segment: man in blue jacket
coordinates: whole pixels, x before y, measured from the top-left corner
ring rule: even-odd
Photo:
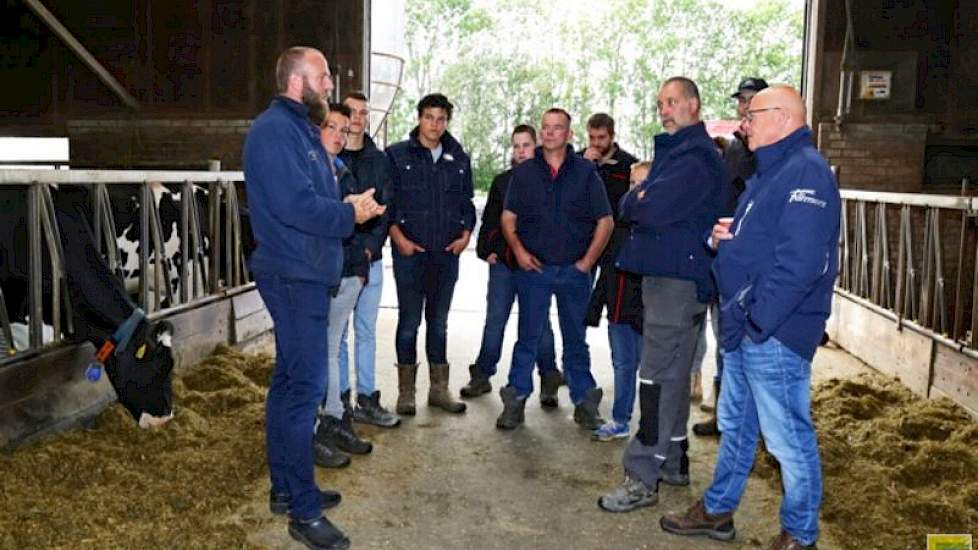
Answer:
[[[294,47],[280,55],[275,69],[278,95],[252,125],[244,145],[244,171],[253,232],[257,245],[249,263],[259,291],[273,319],[276,339],[276,362],[266,402],[267,455],[271,479],[270,509],[275,513],[290,513],[289,535],[312,548],[347,549],[350,541],[322,515],[322,509],[339,503],[338,493],[317,490],[314,478],[312,439],[317,408],[324,394],[326,378],[326,336],[331,286],[338,284],[343,258],[341,242],[358,223],[384,213],[368,193],[351,196],[341,202],[336,182],[331,173],[317,127],[310,122],[310,110],[324,111],[323,99],[332,88],[328,64],[322,53],[312,48]]]
[[[710,272],[712,255],[703,243],[719,213],[723,174],[722,162],[700,119],[700,96],[695,82],[683,76],[667,79],[660,90],[657,103],[660,120],[666,132],[655,136],[654,160],[646,180],[623,197],[620,207],[621,221],[631,224],[631,232],[618,257],[618,269],[642,275],[642,300],[644,309],[643,350],[639,374],[639,429],[626,448],[623,460],[625,476],[621,485],[599,499],[599,506],[609,512],[624,512],[657,503],[659,481],[672,485],[689,485],[686,425],[689,417],[690,373],[700,325],[704,322],[707,305],[716,293]]]
[[[773,86],[756,94],[744,119],[749,148],[756,154],[757,168],[740,200],[732,225],[715,225],[710,244],[719,251],[714,267],[720,293],[721,307],[720,330],[725,359],[718,415],[722,435],[713,481],[701,499],[684,513],[668,514],[659,522],[664,530],[683,535],[703,535],[728,541],[735,536],[733,518],[753,464],[759,431],[768,450],[780,462],[784,491],[780,512],[782,529],[769,548],[773,550],[815,549],[821,496],[821,475],[817,441],[810,413],[811,362],[829,316],[836,274],[841,200],[828,164],[814,148],[802,98],[792,87]]]
[[[396,408],[398,414],[415,415],[415,380],[418,366],[416,342],[423,309],[426,317],[426,353],[429,365],[430,382],[428,404],[452,413],[463,413],[466,405],[454,399],[448,388],[449,366],[447,359],[447,321],[459,267],[459,256],[467,246],[475,221],[472,174],[469,157],[447,129],[454,107],[444,95],[435,93],[422,98],[417,107],[418,125],[410,134],[409,139],[390,146],[386,151],[392,167],[393,195],[390,234],[392,242],[395,284],[397,288],[399,313],[395,344],[398,364],[399,392]]]
[[[591,375],[589,350],[585,338],[585,319],[591,288],[591,272],[608,242],[614,223],[604,186],[592,162],[576,155],[569,144],[571,117],[565,110],[553,108],[543,114],[541,128],[541,145],[536,149],[535,156],[514,168],[501,219],[502,230],[520,268],[513,275],[519,302],[518,338],[513,351],[508,384],[499,391],[505,408],[495,424],[501,429],[513,429],[523,423],[526,399],[533,390],[532,370],[549,313],[552,296],[556,295],[563,346],[562,362],[572,401],[575,405],[574,420],[583,427],[592,431],[602,424],[598,409],[602,394]]]

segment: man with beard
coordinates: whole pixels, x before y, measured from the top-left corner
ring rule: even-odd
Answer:
[[[428,404],[451,413],[463,413],[467,405],[454,399],[448,388],[450,368],[447,359],[447,321],[459,267],[459,255],[466,249],[475,221],[472,174],[469,157],[447,129],[454,107],[444,95],[436,93],[425,96],[417,105],[418,125],[411,131],[409,139],[393,145],[387,149],[393,181],[393,195],[390,232],[393,248],[393,263],[399,311],[395,342],[399,383],[396,413],[406,415],[415,415],[415,381],[418,367],[416,343],[423,310],[426,318],[426,353],[429,365],[430,382]]]
[[[315,485],[312,440],[317,408],[325,392],[327,319],[331,287],[338,283],[343,259],[341,241],[353,231],[354,225],[384,213],[372,198],[372,192],[349,196],[342,202],[317,127],[310,122],[311,111],[321,120],[325,111],[324,98],[333,87],[325,55],[313,48],[293,47],[282,53],[275,66],[278,95],[252,125],[244,145],[244,170],[254,236],[258,246],[249,260],[258,290],[273,319],[276,343],[276,362],[266,401],[266,448],[271,480],[270,507],[273,513],[290,513],[289,534],[312,549],[348,549],[350,540],[321,514],[323,509],[339,503],[338,493],[319,490]]]
[[[571,399],[575,406],[574,420],[582,427],[592,431],[603,423],[598,410],[602,394],[590,371],[590,354],[585,338],[585,318],[591,290],[591,271],[606,246],[614,224],[606,193],[592,163],[575,154],[569,143],[572,134],[570,116],[564,109],[552,108],[544,113],[541,123],[541,146],[536,149],[534,157],[514,168],[501,219],[502,230],[520,269],[513,273],[519,301],[518,339],[514,347],[508,382],[499,392],[505,408],[495,423],[498,429],[512,430],[523,423],[525,403],[533,389],[532,370],[549,313],[552,296],[556,296],[563,347],[562,361]]]
[[[666,532],[731,540],[736,536],[733,519],[753,467],[759,434],[780,466],[783,494],[780,510],[781,533],[770,543],[769,550],[815,550],[819,531],[819,514],[822,498],[822,479],[817,438],[811,416],[811,363],[822,336],[831,306],[838,264],[841,199],[829,166],[814,147],[803,100],[795,89],[780,84],[757,93],[743,119],[749,146],[756,156],[757,170],[747,186],[731,224],[715,224],[709,244],[717,250],[715,269],[721,304],[721,345],[725,353],[723,396],[718,403],[721,438],[712,482],[701,499],[684,512],[667,514],[659,522]]]
[[[654,159],[647,179],[627,194],[620,205],[621,219],[631,224],[631,233],[618,258],[618,268],[642,275],[642,298],[644,307],[643,350],[639,374],[639,429],[626,448],[623,459],[624,479],[620,486],[599,498],[599,508],[611,512],[625,512],[657,503],[659,481],[672,485],[689,485],[686,426],[689,414],[690,372],[700,325],[704,322],[707,304],[714,298],[715,288],[710,271],[712,255],[703,242],[718,217],[723,176],[722,162],[700,118],[700,97],[696,83],[685,77],[672,77],[665,82],[659,92],[657,107],[664,132],[656,136]]]
[[[600,271],[590,300],[587,320],[588,326],[598,326],[604,309],[608,309],[608,337],[615,377],[615,396],[612,419],[595,430],[593,438],[602,441],[628,437],[631,414],[634,400],[635,372],[641,349],[641,332],[643,309],[641,301],[641,276],[618,270],[614,265],[618,254],[629,234],[628,225],[620,220],[618,214],[619,203],[630,187],[631,166],[638,160],[615,143],[615,120],[606,113],[596,113],[587,120],[588,146],[580,155],[594,163],[603,182],[614,213],[615,227],[608,245],[599,261]]]
[[[484,210],[476,247],[478,256],[489,264],[489,276],[487,292],[487,311],[481,346],[477,360],[469,368],[471,379],[460,391],[462,398],[471,398],[491,392],[490,377],[495,374],[497,364],[501,355],[505,329],[516,297],[516,291],[513,281],[513,268],[517,267],[510,248],[506,242],[500,226],[500,219],[512,174],[512,168],[494,177]],[[542,336],[536,361],[541,378],[540,402],[544,408],[556,408],[558,404],[557,392],[562,378],[556,364],[552,326],[548,317]],[[511,136],[512,152],[511,162],[513,167],[533,158],[537,142],[536,130],[531,126],[522,124],[515,127]]]

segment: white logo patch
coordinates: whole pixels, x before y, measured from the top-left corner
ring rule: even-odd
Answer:
[[[826,201],[814,197],[816,191],[813,189],[805,189],[799,188],[791,191],[789,197],[788,203],[797,202],[811,204],[823,208],[827,205]]]

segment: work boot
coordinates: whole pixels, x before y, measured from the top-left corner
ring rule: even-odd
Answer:
[[[502,399],[504,408],[496,422],[496,428],[504,430],[510,430],[514,429],[524,422],[524,410],[526,402],[526,396],[518,397],[516,389],[510,386],[506,386],[500,389],[500,395]]]
[[[372,443],[361,439],[356,432],[353,426],[351,412],[345,411],[342,418],[337,423],[334,417],[328,417],[334,425],[334,430],[332,435],[339,449],[349,454],[358,455],[362,455],[369,454],[372,450]]]
[[[651,506],[657,503],[658,496],[656,489],[650,489],[639,480],[632,478],[626,474],[623,482],[610,492],[600,497],[597,504],[602,510],[616,513],[632,511],[640,507]]]
[[[278,494],[269,492],[269,507],[272,514],[279,515],[283,515],[287,513],[290,500],[290,496],[288,493]],[[335,507],[340,504],[342,497],[339,492],[328,490],[320,490],[320,504],[321,510],[326,510]]]
[[[660,525],[663,530],[674,534],[687,536],[698,535],[703,535],[716,540],[728,541],[733,540],[736,534],[733,521],[733,513],[714,515],[707,513],[703,500],[701,499],[684,512],[675,512],[664,515],[660,520]]]
[[[395,414],[389,411],[382,406],[380,402],[380,391],[378,390],[369,395],[358,394],[357,399],[357,406],[353,409],[352,417],[355,422],[374,425],[386,428],[393,428],[400,425],[401,419]]]
[[[690,482],[688,452],[689,444],[688,439],[683,439],[679,444],[681,452],[678,461],[674,459],[664,462],[661,469],[661,481],[667,485],[676,486],[688,486]]]
[[[707,420],[693,425],[692,430],[696,435],[705,437],[712,436],[720,436],[717,419],[717,409],[716,411],[720,389],[720,385],[719,381],[714,381],[714,405],[711,417]]]
[[[599,405],[603,395],[603,391],[600,387],[596,387],[589,390],[582,401],[575,406],[573,417],[575,422],[579,424],[581,427],[591,431],[595,430],[605,423],[601,417],[599,411]]]
[[[558,408],[558,399],[557,392],[563,378],[560,371],[556,370],[543,372],[539,375],[541,380],[540,387],[540,403],[543,408]]]
[[[701,402],[703,398],[702,379],[702,371],[698,371],[693,373],[691,379],[691,383],[690,402],[695,404]]]
[[[372,444],[359,439],[352,427],[352,423],[349,419],[349,413],[344,412],[343,419],[339,419],[327,414],[321,415],[314,440],[317,443],[332,447],[349,455],[353,454],[360,455],[369,454],[372,450]]]
[[[351,547],[349,539],[326,518],[322,516],[312,521],[289,520],[288,531],[292,538],[315,550],[345,550]]]
[[[768,550],[817,550],[816,544],[804,545],[801,543],[791,535],[785,531],[781,531],[781,533],[773,540]]]
[[[473,398],[491,392],[492,387],[488,377],[483,373],[477,364],[471,364],[469,367],[470,379],[469,383],[461,388],[460,395],[464,398]]]
[[[314,459],[316,465],[325,468],[342,468],[348,466],[351,461],[350,456],[344,452],[338,449],[334,441],[326,435],[325,430],[321,435],[320,431],[324,429],[322,424],[318,427],[313,441]]]
[[[412,416],[416,414],[415,395],[416,373],[417,375],[418,363],[412,364],[397,364],[399,385],[399,392],[395,411],[400,415],[408,415]]]
[[[432,363],[429,367],[430,386],[429,388],[428,405],[441,408],[447,412],[459,414],[465,412],[466,408],[465,403],[454,400],[448,388],[449,378],[449,365],[445,363],[438,364]]]

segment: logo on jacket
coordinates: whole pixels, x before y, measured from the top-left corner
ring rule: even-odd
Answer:
[[[802,189],[801,188],[790,191],[788,203],[797,202],[811,204],[823,208],[827,205],[826,201],[814,197],[816,191],[813,189]]]
[[[317,152],[314,150],[309,150],[307,154],[310,162],[318,162],[319,158]]]

